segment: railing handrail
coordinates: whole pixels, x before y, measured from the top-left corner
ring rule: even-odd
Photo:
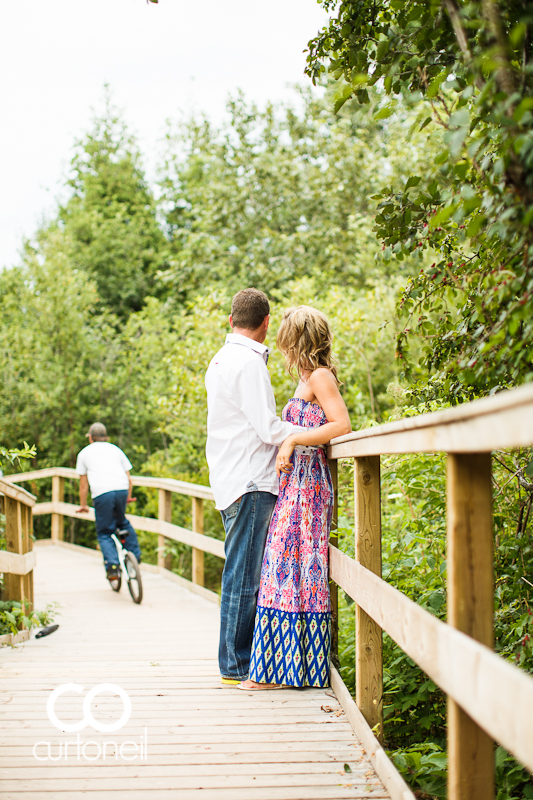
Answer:
[[[358,430],[332,440],[328,448],[328,456],[332,459],[398,453],[435,452],[457,453],[486,452],[504,448],[515,448],[533,445],[533,385],[529,384],[515,389],[503,391],[491,397],[480,399],[441,411],[423,414],[368,428]]]
[[[533,384],[462,405],[361,430],[332,440],[328,447],[329,459],[354,458],[355,491],[355,560],[347,556],[330,543],[330,578],[356,602],[356,700],[369,725],[382,733],[382,656],[381,631],[385,631],[448,696],[449,799],[458,800],[473,797],[491,800],[494,794],[494,739],[512,753],[533,772],[533,677],[493,652],[493,584],[491,482],[490,451],[533,446]],[[444,623],[381,578],[380,457],[388,454],[433,453],[447,453],[448,622]]]
[[[215,594],[204,589],[204,552],[225,559],[224,542],[211,536],[204,534],[203,513],[203,500],[215,500],[212,491],[209,487],[169,478],[163,478],[148,476],[131,476],[133,486],[158,490],[158,518],[129,514],[125,514],[127,518],[137,530],[158,534],[158,567],[163,570],[171,569],[171,557],[168,553],[168,542],[173,541],[192,547],[192,581],[188,583],[192,589],[215,596]],[[21,496],[34,497],[16,484],[21,482],[52,478],[52,502],[39,503],[33,507],[33,516],[52,514],[51,536],[52,541],[61,541],[63,537],[64,517],[91,521],[95,520],[94,509],[81,513],[77,505],[64,502],[64,480],[79,480],[80,476],[75,469],[64,467],[52,467],[5,476],[4,482],[11,494],[20,493]],[[192,530],[172,523],[171,499],[174,493],[190,497],[192,501]]]
[[[21,487],[15,486],[5,477],[0,478],[0,493],[29,507],[35,506],[36,500],[35,496]]]
[[[209,500],[214,500],[213,492],[210,487],[169,478],[164,478],[148,476],[131,476],[132,482],[134,486],[160,489],[192,497]],[[57,477],[75,480],[79,480],[80,476],[75,469],[64,467],[52,467],[33,471],[13,474],[5,476],[4,480],[14,483]]]

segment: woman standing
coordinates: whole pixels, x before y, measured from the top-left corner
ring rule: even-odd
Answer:
[[[306,428],[307,432],[289,436],[279,450],[276,466],[280,480],[280,491],[270,525],[263,562],[254,631],[249,679],[240,684],[239,688],[250,690],[268,689],[283,685],[323,687],[329,685],[330,641],[330,600],[328,580],[328,545],[333,503],[333,489],[324,446],[332,438],[351,432],[348,412],[338,389],[339,383],[332,354],[332,335],[327,318],[319,311],[308,306],[300,306],[285,311],[277,337],[277,346],[283,354],[290,374],[296,372],[300,380],[294,397],[289,400],[283,411],[283,419]]]

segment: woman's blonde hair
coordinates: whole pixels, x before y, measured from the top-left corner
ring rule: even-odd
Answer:
[[[276,343],[285,358],[286,367],[290,375],[295,378],[295,371],[300,376],[305,372],[312,372],[320,367],[326,367],[332,372],[338,384],[337,369],[337,363],[332,354],[332,345],[333,337],[327,317],[321,312],[309,306],[303,305],[287,309],[284,313],[277,335]]]

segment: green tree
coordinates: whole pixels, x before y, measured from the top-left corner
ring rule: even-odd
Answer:
[[[282,290],[290,280],[312,276],[318,289],[338,284],[359,288],[378,276],[391,272],[386,264],[376,265],[377,244],[371,230],[376,203],[369,197],[383,188],[391,178],[407,175],[418,163],[417,136],[409,138],[409,127],[403,119],[392,125],[366,118],[351,106],[337,117],[325,101],[303,90],[294,106],[269,106],[262,112],[239,96],[228,104],[228,120],[218,129],[204,119],[192,119],[170,130],[161,179],[164,207],[172,253],[170,265],[163,278],[183,300],[210,286],[235,291],[245,285],[256,285],[267,291]]]
[[[424,2],[399,0],[377,5],[369,0],[324,0],[323,6],[339,13],[310,44],[308,71],[315,81],[328,64],[338,83],[335,98],[337,109],[351,96],[372,110],[375,120],[392,116],[399,97],[419,111],[421,128],[434,120],[443,128],[446,148],[435,157],[425,173],[415,173],[403,184],[382,192],[376,232],[387,247],[385,256],[400,259],[425,252],[433,254],[432,264],[410,280],[400,310],[408,317],[399,339],[399,354],[409,361],[408,342],[413,333],[425,339],[424,384],[431,375],[429,396],[449,398],[454,401],[533,378],[532,358],[533,310],[533,132],[532,5],[520,2],[498,4],[496,0]],[[373,103],[369,87],[382,87],[382,102]]]
[[[155,200],[144,176],[136,143],[107,96],[104,114],[94,120],[93,128],[78,144],[71,165],[72,172],[67,184],[71,191],[70,199],[60,209],[58,223],[66,235],[65,242],[72,262],[95,280],[100,301],[121,319],[142,307],[146,296],[157,292],[156,272],[164,265],[166,253],[165,238],[157,221]]]
[[[110,353],[106,343],[111,333],[102,317],[94,318],[91,313],[98,301],[96,288],[83,271],[73,269],[64,252],[64,235],[56,229],[40,236],[38,250],[27,247],[23,265],[0,273],[0,350],[2,354],[3,378],[0,390],[0,439],[10,447],[15,447],[21,440],[36,444],[39,466],[64,465],[74,466],[79,438],[78,427],[87,421],[88,411],[96,406],[97,394],[95,377],[105,366]]]

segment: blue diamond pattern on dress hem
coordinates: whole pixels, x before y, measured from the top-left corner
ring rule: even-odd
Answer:
[[[329,685],[330,647],[331,635],[330,626],[331,612],[289,612],[271,608],[257,607],[249,676],[251,680],[262,683],[277,683],[299,687],[309,686],[318,687],[325,687]]]

